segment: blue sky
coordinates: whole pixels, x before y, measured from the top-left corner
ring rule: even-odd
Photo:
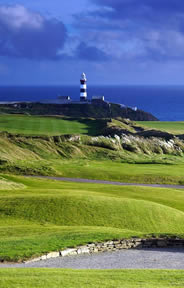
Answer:
[[[90,84],[153,85],[176,85],[183,84],[184,66],[184,2],[180,0],[53,0],[0,0],[0,85],[51,85],[78,84],[81,72],[86,71]]]

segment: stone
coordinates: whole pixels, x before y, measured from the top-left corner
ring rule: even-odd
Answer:
[[[127,244],[122,244],[121,247],[121,249],[128,249],[128,248]]]
[[[40,260],[46,260],[47,259],[47,255],[42,255],[44,256],[41,256]]]
[[[109,241],[104,244],[108,245],[113,245],[115,243],[113,241]]]
[[[95,246],[98,248],[99,250],[102,246],[102,244],[99,244]]]
[[[47,259],[54,258],[56,258],[60,256],[60,252],[52,252],[48,254],[47,255]]]
[[[27,264],[40,261],[41,259],[41,257],[37,257],[39,258],[35,258],[31,260],[23,262],[26,264]]]
[[[114,248],[116,246],[112,245],[107,245],[108,248]]]
[[[167,247],[167,242],[164,240],[158,240],[157,243],[157,247],[162,247],[160,248]]]
[[[142,247],[142,243],[140,242],[138,242],[134,244],[134,247],[136,248],[140,247],[138,248]]]
[[[151,248],[153,243],[152,241],[146,241],[143,243],[143,247],[147,248]]]
[[[122,246],[122,244],[117,244],[116,243],[115,248],[121,248]]]
[[[90,249],[87,247],[82,247],[77,250],[77,254],[89,254],[90,253]]]
[[[120,239],[119,241],[117,240],[112,242],[115,244],[113,245],[117,245],[121,243]]]
[[[60,253],[62,257],[76,255],[77,253],[77,249],[68,249],[61,251],[61,253]]]
[[[108,250],[107,248],[103,248],[105,249],[102,249],[98,252],[107,252]],[[110,250],[112,249],[109,249],[109,251]]]
[[[133,242],[136,243],[142,243],[142,240],[140,239],[133,239]]]
[[[87,247],[91,248],[96,246],[94,245],[96,244],[87,244]]]

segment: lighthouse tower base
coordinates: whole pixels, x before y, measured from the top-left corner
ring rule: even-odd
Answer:
[[[87,97],[81,96],[80,97],[80,102],[87,102]]]

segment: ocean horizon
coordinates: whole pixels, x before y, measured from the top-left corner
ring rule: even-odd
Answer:
[[[134,85],[88,85],[88,97],[90,100],[93,95],[101,95],[105,96],[105,100],[116,103],[123,104],[130,107],[136,107],[152,114],[162,121],[184,121],[184,113],[183,109],[184,105],[184,86],[170,86]],[[70,85],[46,86],[0,86],[0,101],[31,101],[52,100],[57,99],[58,96],[70,96],[74,101],[79,100],[80,94],[80,86]]]

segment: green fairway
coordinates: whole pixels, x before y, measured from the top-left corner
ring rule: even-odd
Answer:
[[[184,122],[179,121],[181,122],[171,121],[170,122],[164,121],[140,121],[136,123],[139,124],[140,124],[145,127],[152,129],[160,130],[168,132],[176,135],[183,134],[184,134]]]
[[[74,270],[52,269],[0,269],[0,288],[17,288],[21,287],[26,288],[56,288],[60,287],[65,288],[112,288],[164,288],[169,287],[176,288],[180,288],[184,287],[184,271],[168,270],[103,270],[99,271],[95,270],[90,271],[88,270]]]
[[[171,161],[170,163],[165,163],[161,161],[159,165],[159,158],[155,163],[150,160],[150,164],[143,156],[141,160],[137,159],[137,163],[124,163],[116,161],[104,160],[99,161],[95,160],[73,159],[74,160],[53,161],[52,164],[58,172],[58,173],[64,177],[73,177],[90,179],[107,180],[118,181],[128,183],[141,183],[164,184],[184,184],[184,163],[178,159],[173,159],[168,157],[168,162]]]
[[[47,180],[8,176],[2,176],[5,180],[18,185],[23,185],[24,188],[8,190],[0,190],[0,259],[10,261],[17,261],[50,252],[90,242],[126,238],[154,234],[158,235],[161,234],[184,235],[184,191],[182,190],[141,187],[122,187],[110,185],[79,183],[71,183]]]
[[[100,120],[99,121],[87,119],[77,119],[49,117],[34,116],[16,115],[0,115],[0,131],[4,131],[16,134],[31,135],[51,135],[74,134],[85,134],[94,135],[98,134],[100,128],[102,124]]]

